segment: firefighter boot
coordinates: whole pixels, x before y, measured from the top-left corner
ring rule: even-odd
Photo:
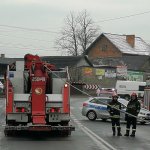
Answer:
[[[129,130],[126,130],[126,134],[123,135],[125,136],[129,136]]]
[[[122,136],[121,131],[121,127],[118,127],[117,129],[118,131],[117,136]]]
[[[135,137],[135,130],[132,130],[132,134],[129,136],[134,137]]]
[[[112,127],[113,135],[114,137],[116,133],[115,127]]]

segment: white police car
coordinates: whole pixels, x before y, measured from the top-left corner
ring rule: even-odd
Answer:
[[[97,96],[100,97],[110,97],[111,98],[113,94],[116,94],[117,93],[116,89],[112,88],[98,88],[96,91]]]
[[[89,120],[93,120],[93,121],[97,119],[101,119],[105,121],[106,120],[110,118],[110,116],[107,110],[107,102],[108,104],[111,100],[111,98],[107,97],[95,97],[93,98],[89,98],[89,100],[88,100],[83,103],[82,114],[82,115],[87,117]]]
[[[112,99],[108,97],[95,97],[91,98],[88,98],[90,99],[84,102],[83,103],[82,111],[82,115],[87,117],[88,119],[93,121],[97,119],[103,119],[101,120],[105,121],[110,118],[110,116],[107,110],[107,105]],[[145,122],[145,120],[149,120],[150,122],[150,111],[147,110],[143,108],[142,107],[138,116],[138,122],[142,123],[143,125]],[[126,107],[128,103],[128,101],[124,99],[120,98],[118,98],[118,100],[121,104],[121,119],[125,120],[125,113],[122,113],[126,111]]]

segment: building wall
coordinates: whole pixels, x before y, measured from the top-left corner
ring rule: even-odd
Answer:
[[[103,37],[99,39],[93,46],[89,51],[88,56],[90,59],[94,59],[98,57],[103,57],[101,58],[110,57],[122,57],[122,53],[109,41],[106,37],[102,36]]]
[[[118,80],[123,80],[140,81],[145,81],[146,74],[145,72],[135,71],[129,71],[128,69],[126,76],[125,76],[121,78],[120,75],[118,77],[117,68],[111,67],[104,67],[98,68],[90,67],[86,66],[88,67],[70,68],[70,71],[71,81],[77,83],[83,83],[83,90],[89,94],[95,95],[96,94],[96,90],[98,87],[111,88],[115,88],[116,82]]]

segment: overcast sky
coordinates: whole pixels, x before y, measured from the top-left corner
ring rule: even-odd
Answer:
[[[150,8],[150,0],[0,0],[0,53],[5,53],[7,57],[23,57],[27,53],[37,54],[43,56],[61,55],[61,52],[56,51],[54,43],[59,31],[63,27],[64,19],[69,13],[71,11],[77,12],[82,11],[86,9],[95,23],[99,25],[102,32],[118,34],[134,34],[139,37],[143,38],[146,42],[150,43]],[[104,20],[136,14],[143,13],[144,12],[149,12],[144,14],[117,20],[107,21],[104,22]],[[41,31],[34,31],[26,30],[19,28],[13,28],[15,27],[19,27],[35,29],[41,29]]]

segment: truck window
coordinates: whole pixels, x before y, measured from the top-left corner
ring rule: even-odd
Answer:
[[[139,86],[139,91],[144,91],[145,86]]]
[[[126,85],[119,85],[119,88],[126,88]]]
[[[67,78],[67,73],[64,71],[53,71],[52,78]]]

